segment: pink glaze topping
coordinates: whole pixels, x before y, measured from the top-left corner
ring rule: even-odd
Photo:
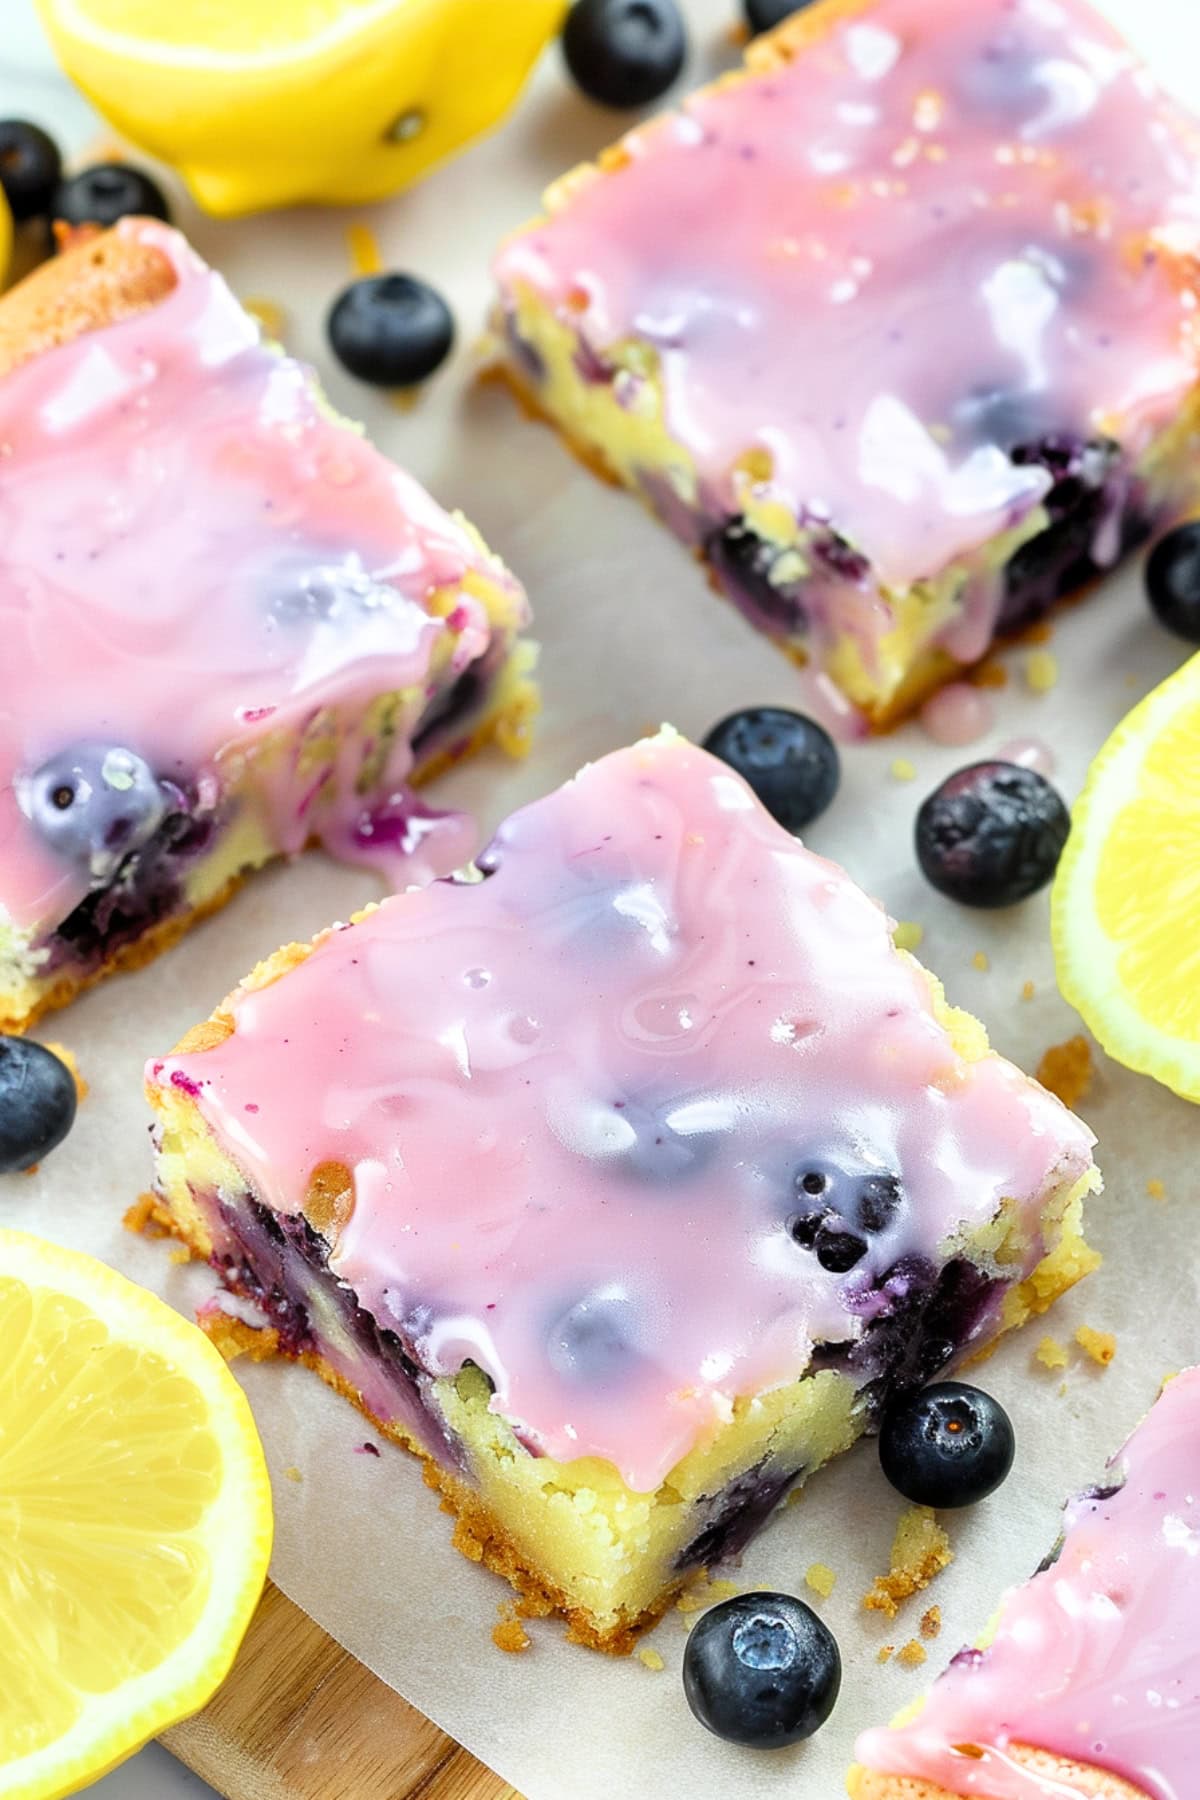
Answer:
[[[785,65],[697,93],[678,110],[624,139],[625,164],[571,186],[551,216],[503,245],[495,266],[504,293],[529,288],[567,320],[594,358],[632,338],[653,347],[662,371],[667,429],[698,466],[702,510],[718,520],[741,511],[732,466],[753,446],[769,452],[774,476],[760,491],[807,521],[827,521],[869,559],[876,577],[897,590],[935,574],[1021,518],[1050,488],[1048,471],[1007,453],[1049,435],[1117,435],[1135,456],[1173,415],[1197,376],[1190,330],[1196,293],[1165,248],[1195,249],[1200,238],[1200,154],[1194,137],[1111,27],[1081,0],[878,0],[844,9]],[[963,656],[980,654],[990,622],[973,619]]]
[[[436,590],[453,589],[473,570],[511,580],[417,484],[323,407],[303,366],[261,344],[258,327],[179,235],[154,221],[127,221],[118,229],[159,249],[175,270],[176,285],[153,309],[38,356],[0,382],[0,636],[5,650],[0,720],[0,912],[23,927],[57,922],[87,893],[89,876],[44,843],[18,803],[22,780],[73,744],[107,743],[135,753],[161,778],[219,793],[228,757],[253,749],[276,732],[297,733],[325,705],[362,709],[374,695],[414,686],[421,711],[435,637],[448,627],[427,609]],[[315,826],[350,836],[362,742],[318,797],[289,761],[274,773],[273,820],[281,850],[299,850]],[[484,653],[491,633],[483,604],[463,593],[454,623],[458,670]],[[402,781],[412,761],[403,729],[379,785]]]
[[[934,741],[945,746],[960,747],[977,742],[990,730],[994,716],[992,702],[984,691],[965,682],[954,682],[938,690],[920,709],[919,721],[926,734]]]
[[[532,1446],[563,1460],[592,1454],[612,1460],[635,1490],[653,1490],[688,1449],[729,1414],[731,1402],[800,1376],[819,1343],[853,1344],[892,1304],[898,1265],[929,1283],[944,1240],[985,1221],[1011,1196],[1036,1248],[1044,1188],[1088,1169],[1092,1136],[1061,1104],[997,1056],[967,1064],[934,1014],[927,977],[892,946],[887,918],[837,867],[811,854],[770,819],[737,776],[703,752],[667,735],[608,757],[508,820],[483,858],[484,882],[444,882],[391,899],[357,925],[328,934],[306,961],[269,988],[234,997],[235,1033],[213,1049],[153,1063],[151,1083],[182,1083],[261,1199],[282,1212],[300,1209],[313,1168],[332,1160],[352,1170],[356,1204],[333,1249],[332,1268],[430,1371],[444,1375],[472,1358],[495,1382],[494,1405]],[[795,1235],[800,1216],[859,1234],[836,1273]]]
[[[964,1652],[935,1684],[916,1719],[901,1728],[869,1731],[858,1740],[856,1758],[871,1769],[939,1782],[953,1793],[996,1800],[1068,1800],[1084,1791],[1073,1783],[1034,1774],[1011,1760],[1012,1745],[1032,1746],[1121,1776],[1151,1800],[1193,1800],[1200,1750],[1200,1368],[1173,1379],[1111,1466],[1113,1484],[1077,1498],[1067,1509],[1061,1554],[1052,1566],[1006,1596],[993,1642],[985,1650]]]

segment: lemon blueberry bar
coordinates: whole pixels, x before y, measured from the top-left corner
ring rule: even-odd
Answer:
[[[463,519],[452,517],[325,406],[306,368],[260,341],[258,326],[176,232],[153,220],[128,220],[46,264],[0,301],[0,611],[5,649],[0,724],[0,1029],[20,1028],[117,964],[142,960],[223,899],[246,870],[318,839],[343,856],[386,861],[399,878],[422,858],[444,873],[463,859],[461,832],[431,824],[405,783],[494,734],[512,736],[530,699],[523,592]]]
[[[1089,1131],[1055,1099],[990,1050],[981,1025],[945,1004],[938,983],[893,943],[883,910],[771,819],[737,774],[670,732],[594,763],[563,788],[513,815],[467,875],[399,895],[309,944],[279,950],[147,1076],[157,1123],[157,1216],[266,1313],[284,1351],[309,1363],[418,1455],[459,1519],[458,1544],[568,1619],[577,1640],[619,1652],[695,1571],[739,1551],[799,1481],[871,1426],[890,1393],[919,1384],[1045,1305],[1092,1263],[1080,1231],[1083,1196],[1097,1184]]]
[[[1059,1549],[1032,1579],[1008,1593],[982,1645],[960,1653],[921,1703],[891,1726],[861,1736],[848,1788],[855,1800],[1181,1800],[1194,1793],[1200,1738],[1200,1641],[1195,1626],[1200,1597],[1200,1369],[1190,1369],[1172,1380],[1110,1467],[1103,1484],[1080,1495],[1067,1507]]]
[[[1197,497],[1197,248],[1200,223],[1200,137],[1085,0],[821,0],[749,46],[746,69],[720,80],[551,187],[543,216],[510,237],[496,256],[498,369],[532,411],[547,417],[589,464],[633,489],[706,563],[717,585],[786,652],[815,664],[819,685],[856,720],[885,726],[956,670],[1118,561],[1124,549]]]

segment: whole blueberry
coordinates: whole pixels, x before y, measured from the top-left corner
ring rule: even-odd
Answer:
[[[63,1062],[44,1047],[26,1038],[0,1035],[0,1174],[31,1168],[62,1142],[72,1127],[77,1109],[77,1092],[74,1078]]]
[[[792,833],[799,833],[826,810],[836,793],[840,778],[840,758],[831,737],[821,726],[807,716],[779,707],[755,707],[732,714],[715,726],[704,739],[703,747],[738,772],[778,823]]]
[[[563,29],[563,50],[567,67],[575,83],[587,97],[609,107],[627,109],[649,104],[662,96],[681,73],[687,54],[686,33],[676,0],[575,0]]]
[[[683,1663],[683,1686],[689,1706],[700,1723],[725,1740],[753,1748],[781,1748],[811,1737],[832,1713],[841,1683],[841,1660],[836,1640],[812,1609],[794,1597],[779,1593],[753,1592],[721,1602],[704,1613],[688,1636]]]
[[[455,332],[453,316],[445,300],[431,286],[413,276],[393,272],[359,278],[339,295],[328,316],[327,331],[333,353],[350,374],[372,385],[394,388],[411,387],[427,379],[442,365],[452,349]]]
[[[107,228],[126,216],[143,216],[169,221],[169,207],[161,188],[148,174],[128,164],[114,162],[96,164],[59,183],[51,197],[49,211],[51,220],[73,225],[94,224]]]
[[[743,0],[743,10],[746,23],[751,33],[757,35],[773,28],[794,12],[803,10],[812,0]]]
[[[1151,606],[1160,623],[1177,636],[1192,644],[1200,644],[1200,519],[1180,525],[1166,534],[1153,549],[1146,568],[1146,587]]]
[[[945,1380],[895,1402],[885,1411],[879,1437],[879,1460],[885,1477],[905,1498],[917,1504],[940,1508],[969,1506],[987,1497],[1001,1485],[1012,1467],[1015,1445],[1013,1428],[1008,1414],[992,1396],[966,1383]]]
[[[171,797],[143,758],[125,747],[85,741],[66,749],[42,764],[32,776],[19,777],[15,789],[20,807],[44,841],[66,860],[87,870],[94,885],[106,885],[124,858],[147,843],[171,810]]]
[[[37,125],[21,119],[0,120],[0,185],[15,221],[20,222],[46,213],[61,176],[61,155],[53,139]]]
[[[981,908],[1003,907],[1022,900],[1046,885],[1053,877],[1070,831],[1070,814],[1058,791],[1036,770],[1003,762],[984,762],[967,767],[950,776],[922,805],[916,819],[916,857],[927,880],[940,892],[961,903]]]

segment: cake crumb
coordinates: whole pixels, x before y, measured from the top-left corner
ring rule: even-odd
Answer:
[[[81,1073],[76,1056],[67,1047],[56,1041],[47,1041],[43,1046],[62,1062],[71,1074],[76,1092],[77,1102],[82,1103],[89,1093],[89,1085]]]
[[[936,1638],[940,1633],[942,1622],[940,1607],[934,1604],[922,1615],[919,1625],[920,1635],[924,1638],[931,1640]]]
[[[202,1308],[197,1315],[197,1323],[226,1362],[231,1362],[244,1355],[248,1355],[252,1362],[258,1363],[269,1359],[277,1353],[279,1345],[279,1333],[272,1327],[255,1327],[236,1317],[221,1310],[219,1306],[212,1305]]]
[[[927,1659],[927,1652],[923,1645],[916,1639],[911,1639],[901,1647],[897,1654],[897,1661],[907,1667],[917,1667],[923,1664]]]
[[[972,958],[973,967],[980,972],[987,972],[990,968],[990,960],[986,952],[980,950],[975,952]]]
[[[1158,1201],[1163,1201],[1166,1197],[1166,1191],[1164,1183],[1160,1179],[1152,1178],[1146,1181],[1146,1192],[1149,1197]]]
[[[928,1586],[931,1580],[954,1559],[946,1532],[938,1523],[933,1508],[916,1506],[901,1514],[894,1537],[888,1574],[877,1577],[863,1599],[865,1609],[881,1611],[889,1618],[894,1618],[903,1602]]]
[[[898,950],[913,952],[918,949],[924,938],[924,927],[916,921],[900,921],[896,926],[893,933],[893,942]]]
[[[1068,1354],[1064,1345],[1050,1335],[1046,1335],[1040,1341],[1034,1353],[1034,1359],[1049,1371],[1066,1367],[1068,1363]]]
[[[1078,1327],[1075,1334],[1075,1341],[1094,1362],[1105,1367],[1111,1363],[1116,1354],[1117,1342],[1115,1335],[1083,1324]]]
[[[726,1579],[710,1580],[707,1592],[708,1598],[714,1602],[739,1596],[741,1590],[736,1583]]]
[[[294,1465],[288,1465],[283,1470],[284,1477],[290,1482],[294,1484],[300,1484],[303,1480],[302,1474],[298,1467]]]
[[[1026,684],[1032,692],[1040,694],[1049,692],[1057,685],[1059,672],[1057,657],[1050,651],[1041,649],[1031,651],[1025,659],[1024,670]]]
[[[967,673],[966,678],[971,685],[987,689],[1002,689],[1008,685],[1008,669],[1002,663],[995,661],[986,661]]]
[[[124,1228],[135,1234],[160,1238],[171,1235],[166,1215],[157,1196],[152,1192],[143,1192],[124,1213],[122,1221]]]
[[[902,782],[909,782],[915,779],[917,774],[916,766],[909,758],[898,757],[892,760],[890,767],[890,774],[894,780]]]
[[[531,1648],[532,1640],[521,1622],[509,1608],[501,1607],[501,1616],[491,1633],[492,1641],[497,1648],[508,1654],[519,1654]]]
[[[821,1563],[812,1563],[806,1571],[805,1578],[806,1585],[823,1598],[827,1598],[831,1595],[837,1580],[835,1571]]]
[[[178,1246],[169,1252],[168,1259],[171,1264],[181,1266],[188,1264],[192,1259],[190,1250],[185,1246]]]
[[[354,221],[347,226],[346,237],[350,261],[354,274],[361,277],[380,273],[383,267],[382,256],[377,238],[370,226],[363,221]]]
[[[665,1667],[664,1659],[658,1651],[651,1647],[644,1647],[638,1651],[638,1659],[645,1668],[654,1672],[661,1672]]]
[[[891,1659],[895,1652],[895,1646],[891,1644],[883,1644],[877,1652],[876,1659],[878,1663],[885,1664]]]
[[[1020,994],[1020,998],[1024,1001],[1030,1001],[1034,998],[1036,990],[1034,982],[1030,979],[1026,979],[1023,983]]]
[[[1086,1039],[1077,1035],[1060,1044],[1050,1046],[1042,1057],[1035,1072],[1037,1080],[1069,1108],[1074,1108],[1090,1091],[1094,1073],[1090,1048]]]

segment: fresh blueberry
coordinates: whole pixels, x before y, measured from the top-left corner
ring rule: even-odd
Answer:
[[[963,1382],[945,1381],[894,1402],[884,1414],[879,1437],[879,1460],[885,1477],[908,1501],[937,1508],[955,1508],[971,1505],[987,1497],[1000,1486],[1012,1468],[1015,1446],[1012,1422],[1000,1404],[988,1394]]]
[[[820,725],[803,715],[780,707],[758,707],[731,714],[709,732],[702,747],[739,772],[771,815],[787,830],[797,834],[824,812],[836,793],[840,778],[840,758],[831,737]]]
[[[168,221],[170,217],[168,203],[159,185],[146,173],[125,163],[115,162],[94,165],[59,183],[52,196],[49,210],[51,220],[75,226],[92,223],[105,228],[128,216],[142,216]]]
[[[0,120],[0,185],[15,221],[20,222],[46,213],[61,176],[61,157],[57,146],[47,133],[35,124],[19,119]]]
[[[369,384],[389,388],[412,387],[433,375],[449,355],[455,337],[454,317],[443,297],[423,281],[405,274],[391,272],[357,279],[340,294],[327,317],[327,334],[334,353],[348,373]]]
[[[603,105],[620,109],[637,108],[661,98],[681,73],[687,53],[686,33],[676,0],[575,0],[563,29],[563,48],[566,64],[575,83],[587,97]]]
[[[776,579],[785,553],[773,548],[738,517],[709,534],[704,547],[706,559],[733,602],[753,617],[757,616],[791,636],[802,633],[805,625],[804,580],[788,570],[786,578]]]
[[[890,1173],[852,1172],[828,1160],[806,1156],[793,1175],[794,1210],[788,1224],[794,1238],[806,1248],[814,1247],[821,1227],[842,1232],[857,1231],[874,1236],[888,1229],[902,1203],[903,1190],[898,1177]]]
[[[746,23],[751,33],[756,35],[770,30],[794,12],[803,10],[812,0],[743,0],[743,10]]]
[[[961,903],[982,908],[1003,907],[1022,900],[1046,885],[1053,877],[1070,830],[1070,813],[1055,788],[1037,771],[1010,763],[988,762],[971,765],[951,775],[923,804],[916,819],[916,857],[927,880],[940,892]]]
[[[1152,609],[1159,620],[1168,630],[1191,644],[1200,644],[1200,519],[1180,525],[1166,534],[1155,547],[1148,561],[1146,571],[1146,587]]]
[[[627,1293],[617,1288],[597,1290],[576,1302],[553,1322],[547,1337],[548,1358],[554,1371],[571,1382],[603,1387],[621,1379],[638,1358],[636,1305]]]
[[[16,792],[22,810],[46,843],[68,861],[87,870],[94,885],[106,885],[126,856],[145,845],[164,821],[172,805],[170,792],[156,777],[145,760],[127,748],[86,741],[60,753],[42,765],[32,776],[18,778]]]
[[[0,1036],[0,1174],[31,1168],[62,1142],[73,1125],[77,1107],[77,1092],[73,1076],[63,1062],[44,1047],[26,1038]]]
[[[700,1723],[720,1738],[752,1748],[779,1749],[811,1737],[827,1720],[836,1702],[841,1680],[841,1660],[836,1640],[812,1609],[798,1599],[781,1593],[753,1592],[721,1602],[704,1613],[689,1634],[683,1658],[683,1686],[689,1706]]]

